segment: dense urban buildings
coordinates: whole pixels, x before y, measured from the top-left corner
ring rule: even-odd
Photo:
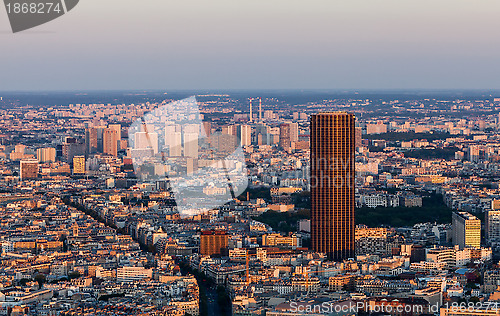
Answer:
[[[288,93],[266,94],[262,93],[202,94],[196,95],[201,124],[182,123],[183,115],[152,115],[187,96],[181,93],[123,93],[118,95],[92,94],[0,95],[0,257],[0,315],[257,315],[302,316],[306,315],[401,314],[397,309],[406,309],[408,315],[493,315],[500,301],[500,215],[500,99],[482,95],[376,95],[368,94],[308,95]],[[226,163],[226,170],[240,170],[248,181],[244,189],[237,188],[237,171],[220,174],[211,171],[216,159],[224,158],[241,152],[242,161]],[[214,199],[225,202],[191,214],[180,214],[175,184],[189,191],[191,201],[182,200],[183,205],[201,207]],[[179,184],[166,175],[193,174]],[[147,117],[134,135],[130,133],[131,124]],[[317,306],[329,307],[318,313]]]

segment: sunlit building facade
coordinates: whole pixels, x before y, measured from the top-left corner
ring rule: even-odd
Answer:
[[[342,112],[332,112],[330,113],[320,113],[311,116],[311,201],[312,205],[311,220],[312,246],[315,251],[326,253],[329,259],[337,261],[355,257],[355,225],[354,216],[355,200],[354,181],[355,171],[354,167],[355,135],[355,115]]]

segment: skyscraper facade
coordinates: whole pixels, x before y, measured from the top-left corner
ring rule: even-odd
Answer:
[[[288,124],[281,124],[279,127],[279,146],[284,149],[286,149],[290,148],[291,139],[290,134],[290,125]]]
[[[290,129],[290,140],[293,144],[293,142],[297,142],[299,138],[298,139],[299,134],[298,123],[289,123]]]
[[[493,209],[488,211],[485,217],[486,222],[485,225],[485,229],[486,237],[487,241],[491,244],[499,244],[500,242],[500,210]]]
[[[355,137],[355,115],[342,112],[329,112],[311,115],[311,158],[310,174],[311,178],[311,224],[312,246],[315,251],[326,253],[330,260],[339,261],[349,258],[354,258],[355,252],[355,227],[354,214],[355,202],[354,181],[355,171],[354,167]]]
[[[240,125],[242,126],[238,126],[238,134],[241,144],[241,146],[250,146],[251,144],[251,126],[249,125]]]
[[[106,154],[117,157],[118,145],[118,140],[119,142],[118,134],[117,130],[114,128],[108,128],[103,131],[103,152]]]
[[[98,127],[90,127],[86,129],[85,138],[85,146],[86,151],[85,151],[87,155],[102,152],[102,141],[103,131],[104,127],[100,126]]]
[[[56,154],[56,149],[54,148],[49,147],[47,148],[41,148],[37,149],[37,158],[40,163],[55,162]]]
[[[77,156],[73,157],[73,173],[76,174],[85,174],[86,170],[86,163],[85,156],[81,155],[83,156]]]
[[[479,162],[480,158],[480,147],[477,145],[473,145],[469,147],[469,152],[468,150],[469,156],[469,161],[474,162]]]
[[[118,141],[121,141],[121,124],[110,124],[109,123],[108,128],[116,131],[117,133],[117,137]]]
[[[452,225],[453,243],[459,246],[461,250],[466,247],[470,247],[479,248],[481,245],[481,221],[475,216],[467,212],[452,212]]]
[[[202,231],[200,237],[200,254],[205,255],[210,255],[221,254],[228,246],[228,238],[229,236],[226,231],[206,230],[208,231]]]
[[[237,126],[235,125],[230,125],[226,126],[223,126],[222,129],[221,133],[224,134],[232,135],[236,136],[237,134]]]
[[[279,128],[280,132],[279,137],[279,145],[284,149],[288,149],[291,147],[291,143],[299,141],[298,140],[298,124],[296,123],[283,123],[285,124],[281,124]]]
[[[81,143],[66,143],[62,145],[62,157],[66,162],[70,163],[74,160],[73,159],[74,156],[85,155],[85,144]]]
[[[38,160],[30,159],[32,160],[22,160],[20,163],[20,178],[21,180],[32,179],[36,179],[38,176],[39,167]]]

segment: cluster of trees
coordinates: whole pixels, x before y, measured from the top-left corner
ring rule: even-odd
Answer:
[[[455,152],[460,150],[456,147],[444,147],[446,148],[420,149],[416,149],[407,151],[404,153],[405,157],[411,158],[426,159],[439,159],[452,160],[455,156]]]
[[[279,212],[270,210],[252,219],[266,224],[272,227],[276,231],[287,232],[285,233],[296,231],[297,229],[297,222],[302,219],[310,219],[310,210],[306,209],[301,209],[295,212]]]
[[[106,302],[111,298],[120,297],[124,297],[125,295],[125,293],[121,293],[117,294],[108,294],[100,296],[99,299],[101,301],[106,301]]]
[[[417,223],[428,222],[447,223],[451,222],[452,210],[445,205],[441,195],[434,194],[423,198],[423,207],[397,207],[357,208],[355,212],[356,224],[363,224],[372,227],[386,225],[395,227],[412,226]],[[302,219],[310,219],[310,209],[301,209],[296,212],[278,212],[270,210],[252,219],[272,226],[273,230],[287,233],[297,230],[297,222]]]
[[[417,223],[429,222],[446,223],[452,222],[451,221],[452,210],[445,205],[441,195],[433,194],[431,196],[423,198],[422,207],[401,207],[389,208],[382,207],[374,208],[360,208],[356,210],[356,223],[374,227],[383,225],[387,225],[395,227],[412,226]]]
[[[247,188],[242,194],[237,197],[240,200],[246,201],[247,199],[247,195],[248,195],[250,199],[262,198],[263,199],[268,201],[272,199],[271,198],[270,191],[268,187],[262,187],[260,188]]]
[[[380,139],[388,141],[409,141],[417,139],[425,139],[429,141],[439,140],[443,140],[452,136],[448,133],[439,132],[427,133],[405,132],[388,132],[387,133],[364,135],[363,138],[368,139],[374,139],[378,140]]]

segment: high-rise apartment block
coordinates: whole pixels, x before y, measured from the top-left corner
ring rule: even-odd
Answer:
[[[16,145],[14,151],[11,152],[9,156],[10,160],[16,161],[30,158],[25,153],[26,146],[21,144],[17,144],[19,145]]]
[[[251,126],[249,125],[242,125],[238,127],[238,136],[240,140],[241,144],[241,146],[250,146],[251,144]]]
[[[116,129],[108,128],[103,131],[103,152],[106,154],[113,156],[117,156],[118,148],[118,144],[119,138],[118,133]]]
[[[229,237],[226,231],[209,230],[207,231],[202,231],[200,238],[200,254],[205,255],[210,255],[221,254],[228,246],[228,239]]]
[[[20,161],[20,179],[23,180],[30,179],[34,179],[38,177],[39,166],[38,161],[38,160],[24,160]]]
[[[488,211],[485,220],[486,218],[485,228],[486,238],[490,244],[499,244],[500,242],[500,210],[496,209],[493,209]]]
[[[85,138],[85,151],[87,155],[95,153],[102,152],[102,135],[103,127],[91,127],[86,129]]]
[[[108,127],[108,129],[111,129],[116,131],[117,132],[117,136],[118,142],[121,141],[122,137],[121,139],[121,124],[109,124]]]
[[[283,149],[287,149],[291,147],[291,143],[299,141],[298,140],[298,124],[296,123],[284,123],[279,126],[279,144]]]
[[[86,168],[86,163],[85,156],[75,156],[73,159],[73,173],[76,174],[85,174]]]
[[[62,145],[62,157],[66,162],[70,163],[73,161],[73,157],[81,155],[84,155],[86,150],[85,148],[85,144],[76,142],[78,143],[66,143]]]
[[[461,250],[466,247],[472,247],[479,248],[481,240],[481,221],[475,216],[467,212],[454,212],[452,215],[452,224],[453,240],[454,244],[459,246]]]
[[[284,149],[286,149],[290,148],[291,139],[290,134],[290,125],[288,124],[281,124],[279,127],[279,146]]]
[[[41,148],[37,149],[37,160],[41,163],[55,162],[56,154],[56,149],[54,148],[49,147],[47,148]]]
[[[480,158],[480,147],[477,145],[471,145],[468,150],[469,157],[469,161],[474,162],[479,162]]]

